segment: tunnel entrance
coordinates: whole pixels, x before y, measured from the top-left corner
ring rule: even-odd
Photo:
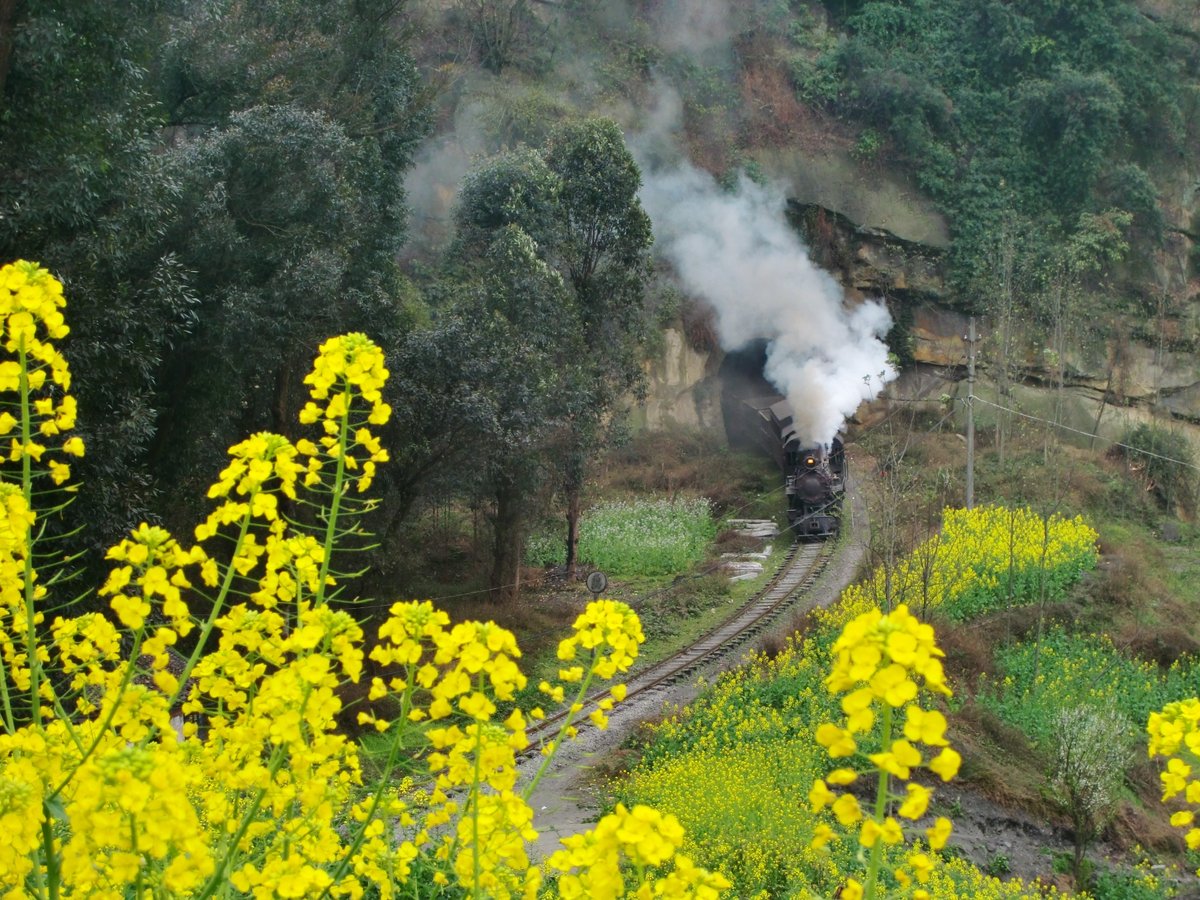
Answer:
[[[781,396],[779,390],[766,379],[764,373],[767,351],[767,340],[756,340],[744,347],[727,353],[718,370],[718,376],[721,387],[721,409],[727,440],[731,449],[750,450],[762,448],[761,425],[757,417],[751,414],[751,408],[745,404],[749,400],[754,408],[769,405],[767,398]]]

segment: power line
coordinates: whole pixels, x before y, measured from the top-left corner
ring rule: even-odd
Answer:
[[[519,582],[492,588],[486,588],[429,598],[432,602],[436,602],[490,594],[495,590],[502,590],[519,587]],[[871,433],[881,428],[901,412],[900,408],[896,408],[879,421],[860,430],[855,439],[856,444]],[[753,505],[784,490],[784,484],[779,486],[731,511],[725,518],[736,518],[736,514],[744,511]],[[678,589],[684,583],[680,580],[654,590],[636,599],[641,603]],[[718,570],[725,561],[719,560],[693,574],[693,578],[702,577]],[[929,398],[913,397],[911,398],[893,398],[902,402],[934,402]],[[934,429],[939,428],[953,413],[952,409],[936,423]]]
[[[1035,421],[1083,436],[1090,439],[1096,438],[1110,445],[1120,447],[1129,451],[1162,460],[1174,464],[1200,471],[1200,465],[1183,460],[1176,459],[1118,441],[1108,439],[1053,421],[1019,411],[985,399],[976,394],[973,399],[997,409],[1013,414],[1031,421]]]
[[[976,401],[1031,421],[1053,426],[1089,438],[1096,437],[1107,444],[1167,462],[1200,471],[1200,465],[1169,457],[1124,443],[1096,436],[1088,432],[1001,405],[976,394],[971,397],[972,402]],[[490,587],[431,598],[434,602],[491,594],[495,589]],[[856,437],[856,443],[883,426],[899,413],[900,409],[895,409],[881,420],[861,430]],[[731,511],[725,518],[735,518],[736,514],[744,511],[754,504],[783,490],[782,485]],[[671,583],[642,596],[637,600],[644,602],[678,589],[681,583]],[[724,561],[716,561],[692,576],[702,577],[718,570]],[[910,398],[890,398],[892,402],[934,402],[929,398],[914,397]],[[953,414],[953,409],[941,417],[931,430],[939,429]],[[519,587],[519,583],[500,586],[500,590]]]

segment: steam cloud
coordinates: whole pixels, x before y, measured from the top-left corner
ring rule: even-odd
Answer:
[[[896,376],[881,338],[892,325],[884,304],[870,300],[848,309],[839,284],[811,261],[803,244],[785,220],[783,193],[743,179],[733,193],[726,192],[707,174],[684,162],[657,171],[643,156],[642,204],[653,221],[657,251],[673,264],[685,289],[707,300],[716,312],[719,336],[725,350],[736,350],[759,338],[767,341],[766,377],[787,397],[796,413],[796,425],[803,440],[827,443],[863,400],[873,399],[886,383]]]

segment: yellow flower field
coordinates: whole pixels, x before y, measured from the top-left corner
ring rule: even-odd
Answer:
[[[525,726],[543,711],[516,709],[499,721],[497,702],[511,701],[525,683],[513,634],[491,622],[451,622],[427,602],[395,602],[371,643],[345,606],[331,607],[341,576],[333,563],[341,541],[360,535],[361,495],[388,456],[371,430],[391,416],[380,392],[387,376],[382,350],[361,333],[325,341],[307,379],[312,395],[299,416],[315,439],[259,433],[230,448],[230,462],[207,493],[215,508],[186,542],[145,523],[107,552],[111,571],[96,596],[108,611],[61,615],[78,590],[52,562],[45,523],[70,501],[69,460],[81,455],[67,363],[51,342],[66,335],[62,285],[34,263],[0,267],[0,318],[6,359],[0,360],[0,429],[13,444],[0,480],[0,897],[16,898],[193,898],[450,897],[625,896],[627,890],[674,898],[715,898],[728,882],[678,854],[683,835],[676,818],[641,805],[620,809],[538,868],[527,853],[536,833],[526,787],[517,784],[516,755],[530,745]],[[573,731],[589,690],[630,670],[644,636],[630,607],[604,599],[588,606],[558,649],[560,671],[542,686],[548,701],[571,704],[565,724],[542,750],[547,761]],[[368,656],[378,669],[358,721],[384,734],[387,762],[377,783],[364,784],[357,743],[338,730],[342,686],[362,679]],[[588,714],[600,726],[625,687],[614,683]]]
[[[875,605],[887,609],[903,603],[920,615],[934,614],[961,620],[1006,607],[1055,598],[1098,560],[1097,533],[1080,517],[1067,518],[1056,514],[1046,518],[1029,509],[983,506],[972,509],[946,509],[941,531],[925,541],[889,571],[881,567],[871,578],[846,590],[833,613],[841,622]]]

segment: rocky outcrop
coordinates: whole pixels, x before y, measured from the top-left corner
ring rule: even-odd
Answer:
[[[944,278],[944,252],[940,247],[904,238],[884,228],[856,224],[843,214],[816,204],[792,200],[788,202],[788,216],[804,238],[814,262],[832,273],[851,293],[884,297],[910,307],[925,303],[947,305],[950,301]]]
[[[715,365],[720,361],[712,352],[698,351],[689,344],[678,328],[666,328],[663,333],[660,353],[647,365],[647,394],[645,400],[634,412],[635,424],[651,428],[678,426],[693,428],[722,428],[720,388],[715,373]]]
[[[1200,341],[1200,296],[1185,297],[1166,315],[1153,321],[1113,318],[1091,341],[1072,343],[1065,356],[1066,382],[1062,402],[1055,396],[1056,374],[1048,339],[1033,323],[1019,322],[1009,361],[1010,383],[1006,400],[998,387],[997,343],[986,319],[979,322],[976,422],[985,429],[1004,414],[997,407],[1009,406],[1029,417],[1026,422],[1058,417],[1065,427],[1064,436],[1089,444],[1095,439],[1117,440],[1132,423],[1173,420],[1200,445],[1200,410],[1200,360],[1192,350]],[[944,253],[940,247],[905,238],[881,227],[859,225],[841,213],[813,203],[791,200],[788,212],[805,237],[815,259],[837,276],[850,295],[884,296],[903,330],[892,338],[904,341],[905,374],[879,403],[859,410],[863,424],[884,415],[897,402],[923,401],[929,412],[951,411],[944,398],[965,395],[968,316],[955,309],[944,278]],[[678,426],[721,428],[719,368],[723,353],[693,349],[680,329],[665,331],[660,355],[648,369],[649,394],[638,416],[646,427]]]
[[[1129,337],[1127,333],[1117,333],[1088,346],[1069,346],[1065,359],[1067,391],[1097,405],[1102,402],[1119,407],[1142,407],[1200,424],[1200,361],[1192,351],[1150,346]],[[913,311],[909,332],[914,360],[964,378],[967,347],[964,337],[969,323],[966,315],[926,303]],[[1010,366],[1011,378],[1031,389],[1054,387],[1057,375],[1047,363],[1049,357],[1037,333],[1022,332]],[[985,382],[999,374],[995,337],[984,320],[979,321],[979,376]]]
[[[759,148],[753,155],[762,169],[783,185],[792,203],[798,206],[818,207],[837,214],[861,227],[889,234],[901,240],[931,248],[945,248],[949,243],[949,230],[945,219],[935,204],[922,193],[906,173],[884,166],[866,165],[855,157],[848,147],[840,145],[827,126],[817,126],[818,132],[774,148]]]

